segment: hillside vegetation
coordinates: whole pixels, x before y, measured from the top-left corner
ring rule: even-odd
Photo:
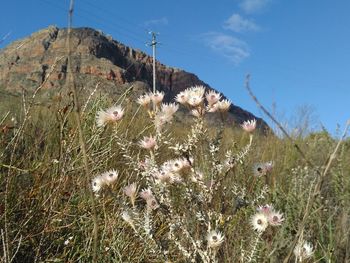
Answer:
[[[271,134],[262,134],[254,129],[254,123],[246,123],[244,128],[235,128],[225,125],[226,112],[210,102],[193,88],[190,97],[201,96],[201,103],[180,103],[181,113],[175,105],[162,106],[151,93],[153,103],[148,104],[129,90],[117,97],[106,97],[93,94],[85,98],[78,98],[81,106],[78,113],[71,94],[67,91],[48,106],[35,103],[36,97],[32,94],[13,103],[2,104],[0,120],[0,200],[1,262],[239,262],[350,262],[350,143],[348,139],[340,143],[335,155],[331,155],[339,142],[326,132],[316,132],[303,137],[293,137],[294,142]],[[220,120],[216,126],[206,120],[205,114]],[[299,146],[304,158],[295,145]],[[186,121],[181,121],[186,114]]]

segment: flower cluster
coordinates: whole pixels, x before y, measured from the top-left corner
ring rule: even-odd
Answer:
[[[164,98],[164,92],[157,91],[154,93],[148,93],[139,97],[137,100],[137,103],[144,107],[145,109],[150,110],[151,110],[152,106],[156,108],[161,104]]]
[[[160,183],[168,183],[181,182],[185,175],[186,175],[191,171],[191,167],[193,162],[193,160],[188,160],[185,158],[179,158],[177,159],[168,161],[162,164],[159,171],[156,172],[154,176],[156,180]]]
[[[155,125],[158,131],[161,130],[162,126],[166,123],[171,122],[173,116],[178,109],[179,105],[175,103],[162,103],[164,98],[164,92],[161,92],[157,91],[154,93],[148,93],[144,95],[141,95],[137,100],[138,104],[139,104],[145,108],[149,114],[154,120]]]
[[[217,211],[217,207],[211,204],[217,199],[217,195],[229,190],[229,186],[225,185],[227,175],[246,157],[252,146],[253,132],[256,128],[256,119],[249,120],[242,123],[241,128],[249,134],[250,139],[248,144],[237,152],[233,149],[228,149],[225,155],[221,158],[221,142],[209,137],[204,114],[211,112],[219,112],[222,119],[229,110],[232,102],[223,99],[221,94],[212,90],[208,90],[203,86],[195,86],[186,89],[178,94],[175,99],[176,103],[163,103],[164,96],[163,92],[148,93],[139,97],[137,101],[149,114],[153,127],[142,130],[141,135],[136,144],[140,147],[135,152],[132,141],[128,141],[127,136],[119,138],[117,133],[114,137],[121,148],[122,154],[133,173],[130,177],[134,182],[124,186],[123,191],[127,202],[123,202],[123,207],[119,215],[139,236],[149,242],[150,251],[167,262],[170,251],[165,247],[159,246],[158,232],[168,231],[166,239],[173,244],[188,262],[196,262],[199,258],[204,262],[218,262],[220,255],[219,251],[225,239],[229,237],[226,231],[225,223],[232,219],[235,215],[228,212]],[[195,116],[194,123],[188,131],[186,139],[180,142],[171,137],[171,133],[162,129],[165,124],[171,122],[179,108],[180,104],[188,109],[191,114]],[[262,234],[268,226],[279,226],[284,221],[283,214],[277,211],[270,205],[259,206],[257,213],[250,220],[252,228]],[[115,123],[122,118],[124,111],[120,105],[98,113],[97,120],[98,127]],[[117,179],[118,173],[114,170],[95,177],[92,186],[94,192],[98,193],[105,185],[110,185]],[[271,172],[273,165],[272,161],[255,165],[255,175],[261,176]],[[197,147],[201,141],[209,143],[209,154],[205,154],[204,149],[197,152]],[[263,199],[266,192],[264,187],[251,203],[255,204],[258,200]],[[234,184],[232,191],[236,197],[245,196],[245,190],[239,192]],[[253,259],[254,248],[248,257]],[[152,133],[144,136],[145,130]],[[257,241],[251,245],[256,248]],[[163,154],[163,149],[170,151]],[[203,156],[195,158],[203,152]]]
[[[203,116],[207,112],[226,112],[229,110],[231,103],[229,100],[225,99],[221,100],[221,94],[211,90],[206,93],[204,86],[194,86],[183,91],[178,94],[175,99],[176,101],[185,106],[191,110],[192,115],[199,117]]]
[[[168,103],[170,104],[163,103],[160,108],[160,110],[156,111],[156,113],[154,119],[154,123],[157,130],[160,131],[163,125],[172,121],[173,117],[173,116],[178,109],[179,107],[179,105],[174,103]]]
[[[115,170],[110,170],[100,175],[95,177],[92,181],[92,189],[96,194],[105,186],[111,185],[115,183],[118,178],[118,172]]]
[[[259,232],[264,232],[268,226],[269,225],[273,226],[277,226],[281,225],[284,220],[283,215],[283,214],[278,211],[275,211],[272,205],[268,205],[260,206],[259,206],[257,210],[258,212],[252,216],[251,221],[251,223],[253,227],[253,229]]]

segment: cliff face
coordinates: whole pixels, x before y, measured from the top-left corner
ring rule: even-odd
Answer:
[[[102,91],[111,93],[120,94],[119,90],[129,84],[133,84],[142,90],[149,90],[152,85],[152,57],[138,50],[130,48],[95,30],[88,28],[78,28],[72,30],[72,54],[73,68],[79,86],[89,90],[94,88],[97,82],[103,82]],[[67,30],[50,27],[33,34],[27,38],[14,42],[0,51],[0,92],[8,94],[16,94],[26,91],[30,92],[40,85],[49,74],[49,79],[42,88],[54,92],[63,87],[65,82],[67,69],[66,48]],[[209,85],[200,80],[196,75],[174,68],[163,65],[157,61],[157,88],[165,92],[167,101],[171,101],[177,93],[193,85],[203,85],[211,89]],[[268,127],[264,121],[237,106],[232,106],[230,112],[230,120],[239,123],[248,119],[256,118],[262,128]]]

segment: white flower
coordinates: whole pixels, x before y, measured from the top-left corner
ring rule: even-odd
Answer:
[[[104,180],[108,186],[109,185],[115,183],[116,179],[117,181],[118,176],[118,172],[115,170],[111,170],[106,172],[101,175]]]
[[[106,183],[104,178],[102,176],[99,176],[95,177],[92,181],[92,188],[93,192],[98,193]]]
[[[177,110],[178,110],[179,106],[178,104],[172,103],[168,103],[170,104],[163,103],[161,107],[161,112],[165,115],[170,116],[172,117]]]
[[[273,167],[273,162],[271,161],[269,162],[263,163],[259,163],[254,165],[254,174],[259,177],[265,175],[271,171]]]
[[[200,105],[203,101],[203,97],[201,97],[197,95],[195,95],[191,96],[188,100],[188,104],[192,106],[192,107],[196,107]]]
[[[117,122],[118,121],[123,117],[124,113],[124,109],[119,105],[118,106],[114,106],[106,110],[100,110],[97,114],[96,120],[97,124],[98,127],[102,127],[108,124],[112,124]]]
[[[142,95],[137,99],[137,103],[147,108],[150,104],[151,100],[151,96],[148,94],[144,95]]]
[[[222,244],[224,240],[224,236],[221,232],[213,230],[207,235],[207,239],[208,245],[210,248],[218,248]]]
[[[210,106],[211,106],[218,102],[221,98],[221,97],[220,93],[218,93],[212,90],[208,91],[210,92],[207,92],[205,96],[207,101],[209,105]]]
[[[203,97],[205,92],[205,87],[201,85],[197,85],[187,89],[187,90],[190,94],[190,96],[194,96]]]
[[[263,213],[257,213],[253,215],[251,219],[251,224],[253,227],[253,229],[259,232],[264,232],[268,226],[268,220],[267,216]]]
[[[64,245],[68,245],[73,238],[73,236],[69,236],[71,237],[68,237],[68,239],[64,241]]]
[[[140,147],[144,148],[145,149],[150,150],[156,147],[157,145],[157,143],[154,137],[150,136],[148,137],[144,137],[139,143]]]
[[[304,241],[300,241],[302,242],[298,242],[294,249],[294,254],[297,259],[300,263],[301,262],[305,259],[310,258],[313,254],[314,252],[312,244],[309,244],[311,243]]]
[[[183,91],[177,94],[175,98],[175,102],[176,101],[181,104],[186,105],[188,102],[189,94],[188,90],[184,90],[186,91]]]
[[[256,120],[254,119],[252,120],[244,121],[242,125],[241,126],[245,131],[251,133],[249,132],[253,132],[256,128]]]
[[[190,169],[191,165],[189,161],[184,158],[181,158],[171,161],[172,165],[171,166],[171,170],[176,173],[181,173],[186,172]]]
[[[229,100],[225,99],[216,103],[217,105],[217,110],[221,112],[227,112],[229,109],[232,103]]]
[[[165,114],[161,111],[159,111],[155,116],[154,123],[157,130],[158,131],[160,131],[165,123],[170,123],[173,117],[172,115],[167,115]]]
[[[163,168],[155,174],[155,178],[159,180],[162,183],[173,183],[175,178],[175,176],[169,169]]]
[[[156,91],[155,93],[151,93],[150,96],[150,97],[152,101],[155,105],[159,105],[163,100],[164,96],[164,92]]]

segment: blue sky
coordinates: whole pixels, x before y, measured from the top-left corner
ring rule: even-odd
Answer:
[[[99,29],[123,43],[151,54],[151,49],[144,44],[151,39],[147,30],[153,30],[160,33],[158,39],[161,43],[158,50],[158,58],[162,63],[194,73],[214,88],[224,93],[235,104],[263,118],[268,120],[249,97],[244,87],[244,80],[247,73],[252,75],[251,86],[256,95],[266,107],[275,113],[277,118],[290,126],[298,122],[298,112],[310,111],[313,122],[312,127],[318,129],[323,126],[333,134],[337,134],[337,124],[344,128],[346,120],[350,118],[350,14],[350,0],[297,0],[293,1],[281,0],[223,0],[219,1],[181,0],[176,1],[154,0],[123,1],[107,0],[76,0],[73,26],[87,26]],[[38,30],[53,24],[64,28],[67,24],[68,0],[13,0],[2,3],[2,13],[0,17],[0,38],[7,37],[0,45],[2,47],[16,39],[25,37]]]

